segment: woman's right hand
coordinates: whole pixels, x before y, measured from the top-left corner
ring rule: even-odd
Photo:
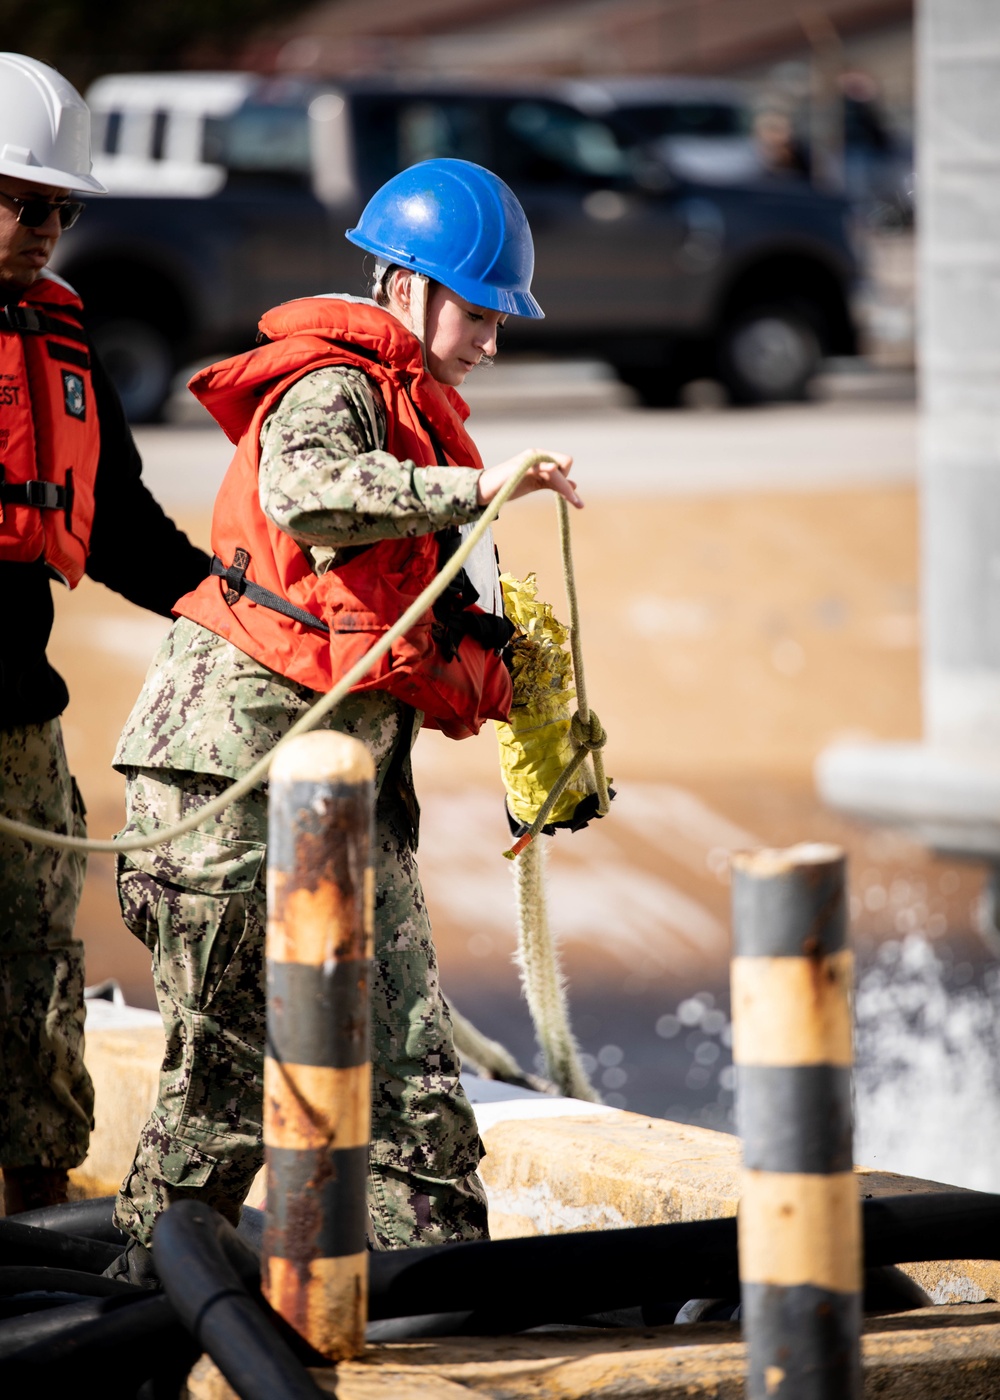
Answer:
[[[573,458],[566,454],[545,452],[542,460],[531,467],[512,494],[511,500],[541,490],[552,490],[563,496],[573,507],[582,508],[584,504],[568,474],[572,466]],[[540,449],[530,449],[498,465],[482,470],[478,482],[477,498],[480,505],[486,505],[494,498],[505,483],[523,464],[526,456],[539,453]]]

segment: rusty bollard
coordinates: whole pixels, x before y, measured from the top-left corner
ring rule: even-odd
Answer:
[[[738,1225],[741,1292],[748,1353],[747,1396],[752,1400],[859,1400],[861,1393],[860,1344],[862,1282],[860,1203],[852,1156],[852,1028],[851,1015],[852,955],[848,947],[844,855],[837,846],[806,844],[783,850],[764,850],[733,857],[734,956],[731,969],[734,1060],[737,1068],[737,1113],[743,1144],[743,1186]]]
[[[277,755],[270,771],[267,955],[267,1042],[264,1073],[264,1136],[267,1170],[267,1212],[262,1254],[263,1290],[269,1302],[318,1352],[334,1361],[356,1355],[363,1349],[367,1311],[366,1186],[370,1119],[369,989],[372,948],[373,881],[371,855],[374,767],[362,743],[332,731],[303,734]]]

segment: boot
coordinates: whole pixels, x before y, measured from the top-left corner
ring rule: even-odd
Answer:
[[[68,1172],[64,1169],[31,1165],[20,1167],[3,1167],[4,1211],[5,1216],[16,1215],[23,1211],[66,1203],[68,1196]]]
[[[103,1272],[104,1277],[154,1291],[162,1291],[162,1285],[155,1270],[151,1251],[131,1238],[124,1251]]]

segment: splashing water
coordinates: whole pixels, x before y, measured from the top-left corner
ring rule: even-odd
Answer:
[[[855,1161],[869,1167],[981,1190],[1000,1191],[1000,967],[988,968],[977,983],[971,964],[954,960],[951,948],[914,931],[902,939],[880,942],[871,960],[860,963],[855,994]],[[684,1101],[649,1109],[670,1118],[733,1132],[737,1127],[733,1098],[736,1078],[729,1051],[733,1032],[726,1009],[706,992],[685,999],[655,1022],[656,1035],[680,1051],[677,1088],[683,1083]],[[623,1096],[606,1096],[618,1106],[626,1106]]]
[[[980,985],[957,986],[949,964],[926,937],[916,932],[901,940],[882,943],[872,964],[860,971],[855,998],[856,1046],[855,1094],[856,1098],[855,1160],[869,1166],[981,1190],[1000,1191],[1000,970],[989,969]]]

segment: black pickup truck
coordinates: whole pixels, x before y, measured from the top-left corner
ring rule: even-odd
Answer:
[[[94,335],[135,422],[158,416],[177,368],[201,357],[234,353],[253,343],[258,317],[270,306],[299,296],[332,291],[364,292],[369,269],[343,235],[372,193],[395,172],[429,156],[455,156],[487,165],[511,184],[527,212],[537,248],[534,290],[547,315],[543,321],[509,321],[503,352],[543,352],[602,358],[650,405],[669,405],[685,382],[709,375],[722,381],[736,403],[799,397],[824,356],[856,353],[850,291],[858,274],[845,202],[796,179],[769,175],[746,160],[721,175],[675,156],[685,145],[746,155],[745,108],[724,93],[666,80],[634,84],[569,81],[505,85],[382,78],[355,81],[253,80],[236,110],[203,119],[200,159],[220,177],[185,191],[119,193],[89,200],[86,215],[59,243],[53,266],[82,293]],[[114,144],[115,122],[98,121],[98,158]],[[163,132],[166,114],[157,114],[151,129]]]

